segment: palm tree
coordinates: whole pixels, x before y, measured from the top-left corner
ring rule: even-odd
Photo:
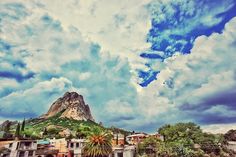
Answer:
[[[101,128],[96,127],[91,131],[90,135],[88,135],[87,139],[87,143],[85,145],[84,149],[84,153],[86,157],[108,157],[112,152],[112,146],[111,142],[112,138],[112,134],[106,131],[102,130],[101,129]]]

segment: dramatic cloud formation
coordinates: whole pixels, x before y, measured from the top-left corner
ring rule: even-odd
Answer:
[[[235,127],[236,117],[235,97],[236,93],[236,53],[236,20],[234,12],[236,5],[232,0],[221,1],[217,3],[213,1],[201,1],[197,2],[192,0],[176,1],[156,0],[152,1],[134,0],[127,1],[93,0],[84,1],[70,0],[62,3],[52,0],[35,1],[11,0],[2,0],[0,4],[0,121],[7,119],[18,119],[36,117],[46,112],[51,103],[67,91],[76,91],[84,96],[86,101],[91,107],[92,113],[97,121],[102,121],[106,125],[114,125],[132,130],[153,131],[160,126],[166,123],[173,123],[181,121],[191,121],[202,125],[206,131],[216,130],[223,131],[220,126]]]

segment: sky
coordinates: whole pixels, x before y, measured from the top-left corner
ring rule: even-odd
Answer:
[[[230,129],[236,129],[236,4],[235,0],[105,0],[69,0],[61,2],[54,0],[0,0],[0,122],[6,120],[19,120],[37,117],[46,112],[53,102],[67,91],[75,91],[84,96],[85,101],[89,104],[92,113],[97,122],[102,122],[106,126],[114,126],[130,130],[153,132],[164,124],[171,124],[179,122],[193,122],[199,125],[205,130],[211,132],[225,132]]]

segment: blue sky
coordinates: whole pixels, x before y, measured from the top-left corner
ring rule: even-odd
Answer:
[[[219,1],[211,0],[202,0],[198,1],[190,0],[132,0],[128,1],[102,0],[88,0],[84,1],[70,0],[62,3],[52,0],[37,0],[33,1],[27,0],[2,0],[0,4],[0,122],[9,119],[19,119],[35,117],[45,113],[54,100],[61,96],[67,91],[76,91],[84,96],[85,100],[89,105],[96,120],[101,121],[107,126],[115,125],[126,129],[153,132],[163,124],[190,121],[197,123],[209,131],[218,131],[222,132],[229,128],[236,127],[235,89],[236,83],[235,79],[236,39],[236,3],[232,0]]]

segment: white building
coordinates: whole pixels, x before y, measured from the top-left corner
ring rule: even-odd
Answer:
[[[126,141],[130,144],[133,145],[135,145],[141,142],[147,137],[148,137],[148,135],[144,133],[140,133],[136,134],[133,134],[126,137]]]
[[[109,156],[111,157],[135,157],[136,150],[135,148],[137,147],[133,146],[115,146],[117,147],[113,147],[113,151],[112,155]]]
[[[235,151],[236,151],[236,141],[228,141],[228,145],[227,148],[232,150]]]
[[[37,142],[34,140],[22,140],[20,141],[13,141],[13,142],[6,145],[5,146],[6,148],[10,150],[10,154],[9,157],[34,157],[35,155],[35,153],[37,149]]]
[[[74,156],[75,157],[82,157],[82,150],[84,146],[85,142],[85,139],[72,139],[68,141],[67,140],[67,145],[68,149]]]

